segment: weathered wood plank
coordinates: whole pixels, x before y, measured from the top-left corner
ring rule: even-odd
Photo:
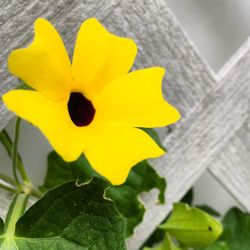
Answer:
[[[209,167],[209,170],[215,178],[219,180],[220,182],[247,211],[250,211],[250,198],[249,194],[250,188],[250,170],[249,166],[250,158],[250,138],[249,134],[250,122],[250,83],[246,91],[248,97],[247,102],[248,111],[247,112],[248,116],[245,123],[241,127],[225,146],[217,155],[214,160]],[[233,66],[239,59],[244,57],[243,62],[245,64],[244,60],[249,60],[249,57],[243,55],[247,54],[250,46],[249,38],[236,53],[232,57],[220,71],[216,76],[218,81],[222,79],[227,75],[230,70],[246,71],[248,75],[248,68],[243,67],[241,68],[233,68]]]
[[[247,121],[229,142],[228,142],[215,159],[210,165],[209,170],[225,187],[234,197],[246,210],[246,211],[250,212],[250,164],[250,127]]]

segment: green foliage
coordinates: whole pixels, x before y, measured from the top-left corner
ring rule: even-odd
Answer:
[[[155,245],[160,243],[162,240],[163,242],[163,240],[165,236],[165,232],[162,230],[158,228],[155,229],[155,230],[150,236],[140,249],[141,250],[141,249],[145,250],[142,248],[145,246],[151,247]]]
[[[147,161],[143,161],[136,165],[131,171],[127,179],[126,183],[120,186],[111,186],[107,191],[107,197],[111,198],[115,203],[120,212],[127,218],[127,236],[132,235],[134,227],[139,224],[142,220],[145,209],[143,205],[138,198],[139,194],[143,192],[148,191],[154,188],[158,188],[160,192],[159,193],[159,202],[164,204],[164,193],[166,186],[165,179],[159,177],[153,168],[149,165]]]
[[[94,176],[102,178],[91,168],[91,167],[86,158],[82,155],[81,156],[77,161],[71,162],[66,162],[54,151],[52,151],[48,156],[48,162],[47,173],[45,177],[44,183],[40,188],[40,190],[44,192],[50,190],[50,189],[69,181],[78,179],[82,182],[88,181],[90,179]]]
[[[6,250],[17,249],[24,250],[31,249],[29,250],[65,249],[88,250],[93,249],[118,250],[122,250],[126,249],[125,242],[125,220],[115,207],[113,202],[103,197],[105,191],[107,187],[107,183],[99,178],[94,178],[88,183],[83,183],[76,185],[75,181],[67,183],[47,192],[41,199],[25,212],[23,216],[18,221],[16,225],[15,234],[11,237],[4,235],[0,235],[0,242],[1,250]]]
[[[111,199],[114,200],[115,204],[119,210],[127,219],[127,237],[134,233],[133,232],[134,227],[139,224],[142,220],[145,209],[143,205],[139,200],[138,197],[140,193],[151,190],[153,188],[159,188],[159,202],[164,203],[164,193],[166,186],[165,178],[160,178],[153,168],[149,165],[147,161],[143,161],[138,164],[131,170],[126,182],[126,183],[120,186],[111,186],[107,189],[106,196]],[[43,191],[45,191],[70,180],[80,179],[82,181],[88,181],[93,176],[98,176],[98,174],[93,170],[84,156],[81,156],[77,161],[69,163],[63,161],[61,157],[55,152],[51,152],[48,157],[48,167],[47,172],[43,186],[39,188]]]
[[[233,208],[228,212],[223,220],[224,232],[221,238],[221,240],[226,241],[230,249],[234,250],[238,249],[245,250],[249,250],[250,246],[250,215],[246,213],[242,212],[238,209],[237,208]]]
[[[250,250],[250,214],[243,212],[236,208],[232,208],[232,209],[228,211],[223,220],[222,223],[224,230],[220,237],[215,241],[210,244],[210,245],[202,247],[194,247],[195,250]],[[158,229],[152,235],[145,245],[151,246],[162,241],[164,237],[164,233]],[[209,214],[218,217],[219,213],[210,207],[205,205],[206,206],[199,206],[200,209],[204,210]],[[185,201],[192,204],[192,191],[190,191],[185,196],[182,201],[186,200]],[[181,226],[183,224],[176,222],[177,225]],[[162,242],[159,246],[163,245]],[[152,249],[150,248],[144,248],[147,249]]]
[[[202,248],[202,250],[249,250],[250,248],[250,214],[249,214],[242,212],[237,208],[232,208],[232,209],[228,211],[224,218],[222,222],[224,229],[224,231],[220,238],[212,245],[206,248]]]
[[[152,246],[164,240],[165,235],[164,231],[157,227],[144,244],[143,246]],[[192,187],[185,195],[182,199],[181,202],[186,203],[190,205],[192,205],[194,193]],[[162,223],[166,222],[169,217],[169,214],[162,222]]]
[[[197,208],[190,207],[186,204],[182,203],[175,203],[174,206],[173,211],[170,217],[167,222],[159,226],[159,227],[163,229],[167,232],[179,242],[183,245],[189,247],[202,247],[210,244],[216,240],[222,232],[222,227],[220,223],[215,219],[208,214]]]
[[[191,206],[193,202],[194,192],[193,188],[191,188],[184,196],[181,201],[181,202],[186,203]]]
[[[165,152],[166,150],[166,149],[161,142],[159,137],[157,133],[154,129],[150,128],[139,128],[148,134],[157,144],[157,145],[163,149]]]
[[[4,222],[2,218],[0,218],[0,235],[3,233],[4,229]]]
[[[171,238],[168,233],[166,233],[164,238],[162,242],[158,245],[156,247],[150,248],[146,247],[142,249],[144,250],[182,250],[181,248],[176,246],[173,242]]]
[[[232,250],[232,249],[228,247],[227,243],[222,241],[217,241],[219,242],[216,242],[212,244],[211,245],[204,248],[201,248],[197,249],[197,248],[194,250],[202,250],[200,249],[205,250]],[[241,250],[241,248],[238,249],[237,247],[237,250]]]

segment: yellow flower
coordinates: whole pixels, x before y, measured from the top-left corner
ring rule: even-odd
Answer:
[[[10,55],[8,59],[8,67],[10,72],[24,81],[35,90],[11,90],[2,97],[7,108],[39,128],[45,135],[50,143],[65,161],[75,161],[83,152],[95,170],[114,184],[120,184],[125,181],[131,167],[143,159],[158,157],[164,153],[146,133],[137,127],[159,127],[168,125],[177,121],[180,116],[177,110],[165,101],[162,95],[161,84],[165,69],[156,67],[139,70],[128,73],[134,61],[137,51],[136,44],[130,39],[116,36],[107,31],[96,19],[90,18],[81,25],[77,38],[73,56],[72,65],[60,36],[53,26],[47,20],[39,18],[35,23],[35,39],[29,47],[15,50]]]

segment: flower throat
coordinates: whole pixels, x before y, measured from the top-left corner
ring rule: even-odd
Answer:
[[[77,127],[87,126],[91,123],[94,118],[95,113],[95,109],[91,101],[86,98],[82,93],[76,92],[71,92],[70,97],[67,105],[69,114],[72,121]]]

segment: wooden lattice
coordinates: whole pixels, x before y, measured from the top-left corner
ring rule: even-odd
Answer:
[[[116,34],[133,38],[139,47],[139,51],[134,68],[136,69],[156,65],[161,65],[167,69],[163,88],[167,99],[181,111],[182,118],[178,124],[172,127],[171,132],[166,137],[164,143],[168,151],[167,155],[153,162],[156,169],[161,175],[166,177],[168,182],[167,199],[167,204],[163,206],[155,205],[155,192],[144,196],[143,199],[148,209],[143,222],[137,229],[135,235],[128,242],[129,249],[138,249],[141,244],[162,220],[170,210],[172,203],[179,200],[207,168],[246,209],[250,211],[250,119],[249,111],[250,97],[250,40],[246,42],[218,74],[213,73],[196,50],[169,9],[165,0],[142,0],[76,1],[62,0],[58,1],[50,0],[45,1],[33,0],[0,0],[0,46],[1,50],[0,73],[0,95],[17,85],[16,79],[9,75],[6,68],[6,60],[10,51],[17,47],[25,46],[31,41],[34,21],[37,17],[46,17],[56,26],[61,33],[68,49],[72,53],[74,41],[78,27],[82,21],[89,17],[95,16],[110,30]],[[0,130],[4,127],[13,116],[0,104]]]

